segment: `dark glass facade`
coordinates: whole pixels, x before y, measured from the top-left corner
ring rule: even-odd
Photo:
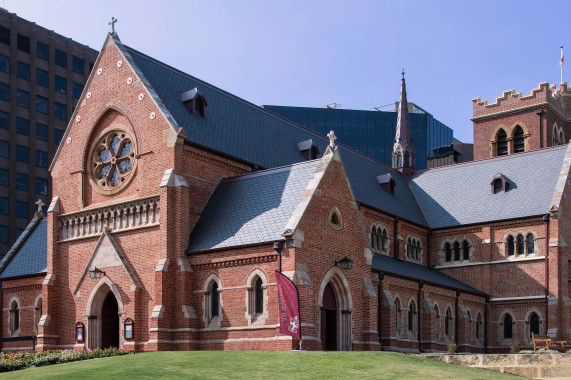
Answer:
[[[312,108],[264,105],[263,108],[312,130],[323,136],[327,135],[330,130],[334,130],[339,142],[353,149],[371,157],[390,166],[392,165],[392,154],[398,113],[393,112],[370,110],[356,110],[325,108]],[[451,144],[454,131],[427,113],[410,113],[411,132],[415,150],[415,169],[420,170],[427,168],[427,159],[433,155],[433,148]]]

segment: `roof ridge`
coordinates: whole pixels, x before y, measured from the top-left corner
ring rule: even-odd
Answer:
[[[309,166],[317,163],[322,159],[320,158],[312,160],[300,162],[288,165],[286,165],[274,168],[266,169],[254,172],[244,174],[232,177],[223,178],[220,183],[234,182],[245,179],[252,178],[260,176],[268,175],[285,171],[290,168],[295,167]]]

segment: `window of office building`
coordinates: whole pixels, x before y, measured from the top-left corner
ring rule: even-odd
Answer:
[[[8,243],[8,227],[2,226],[0,226],[0,243]]]
[[[16,188],[20,190],[28,191],[29,189],[29,176],[26,174],[20,173],[16,173],[15,178],[16,184]]]
[[[54,116],[57,118],[66,120],[66,105],[58,102],[54,102]]]
[[[75,98],[79,99],[83,90],[83,85],[79,84],[80,83],[73,82],[72,91],[72,96]]]
[[[3,129],[10,129],[9,121],[10,117],[8,113],[0,111],[0,128]]]
[[[45,124],[37,122],[36,125],[36,137],[37,139],[47,141],[48,139],[48,126]]]
[[[64,130],[56,128],[54,130],[54,143],[57,145],[59,145],[62,139],[65,132],[65,130]]]
[[[18,217],[27,219],[29,214],[29,206],[27,202],[23,201],[18,201],[17,199],[16,204],[16,216]]]
[[[47,114],[48,114],[48,99],[44,97],[37,95],[36,96],[36,111],[40,113]]]
[[[82,74],[84,73],[84,60],[75,56],[73,56],[73,71],[77,73]]]
[[[40,178],[36,178],[35,181],[35,192],[38,194],[43,195],[47,195],[48,191],[48,183],[47,179]]]
[[[49,47],[48,45],[38,41],[37,43],[36,52],[38,58],[45,60],[49,60]]]
[[[0,43],[10,45],[10,29],[0,26]]]
[[[0,185],[3,186],[9,186],[9,171],[6,169],[0,169]]]
[[[30,68],[29,64],[19,61],[17,63],[17,77],[21,79],[28,80],[30,79]]]
[[[61,77],[57,75],[55,77],[55,81],[54,88],[56,92],[59,92],[63,94],[66,94],[67,85],[67,81],[66,78]]]
[[[40,86],[47,87],[45,88],[49,87],[49,75],[47,71],[37,68],[36,71],[36,84]]]
[[[0,214],[6,214],[6,216],[9,212],[8,198],[0,197]]]
[[[62,67],[66,68],[67,66],[67,53],[58,49],[55,49],[55,64]]]
[[[3,55],[0,55],[0,71],[2,72],[9,73],[10,62],[10,58]]]
[[[0,83],[0,100],[9,101],[10,95],[10,89],[9,85],[2,83]]]
[[[16,160],[20,162],[28,163],[29,161],[29,148],[25,146],[20,145],[16,145]]]
[[[36,150],[36,166],[41,167],[47,168],[48,166],[48,153],[44,151],[38,150]]]
[[[27,136],[29,135],[29,120],[24,118],[18,117],[17,116],[16,123],[16,132]]]
[[[30,51],[30,38],[26,36],[19,34],[17,36],[17,49],[27,53],[31,52]]]
[[[6,141],[4,141],[0,140],[0,157],[3,157],[8,158],[9,156],[9,143]]]
[[[29,108],[30,98],[29,92],[19,89],[17,89],[17,96],[16,100],[17,104],[26,108]]]

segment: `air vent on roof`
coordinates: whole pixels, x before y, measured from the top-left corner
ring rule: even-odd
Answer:
[[[181,100],[185,105],[189,111],[202,117],[205,117],[206,113],[206,108],[208,104],[205,97],[203,93],[196,88],[196,87],[188,91],[181,93]]]
[[[491,190],[492,194],[496,194],[500,192],[504,192],[508,191],[509,187],[509,182],[507,178],[507,177],[500,173],[499,173],[494,176],[494,177],[490,184],[491,186]]]
[[[394,194],[394,190],[396,186],[396,182],[395,181],[390,174],[386,174],[377,176],[376,178],[381,187],[387,192],[391,194]]]
[[[308,140],[302,141],[297,143],[298,149],[306,159],[307,160],[311,160],[316,159],[319,153],[319,150],[317,146],[313,141],[314,140],[310,139]]]

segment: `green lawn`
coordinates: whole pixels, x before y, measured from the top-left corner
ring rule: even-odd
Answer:
[[[167,352],[142,353],[117,357],[95,359],[8,372],[0,375],[1,379],[96,379],[100,380],[121,379],[183,378],[190,379],[359,379],[489,379],[518,378],[510,375],[484,370],[452,365],[441,362],[403,354],[388,352],[280,352],[242,351],[178,351]]]

